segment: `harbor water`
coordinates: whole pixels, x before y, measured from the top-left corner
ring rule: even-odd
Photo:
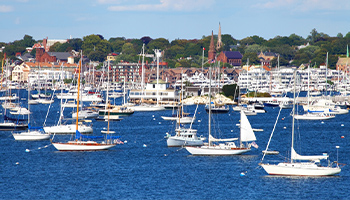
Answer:
[[[267,113],[248,117],[252,127],[264,131],[255,133],[257,138],[258,149],[253,148],[248,154],[233,156],[192,156],[183,148],[167,148],[165,137],[166,133],[174,134],[175,124],[171,121],[164,121],[160,116],[170,116],[173,111],[169,110],[156,112],[136,112],[120,121],[110,122],[110,129],[116,131],[115,135],[119,135],[124,143],[106,151],[88,152],[59,152],[47,141],[39,141],[31,142],[14,140],[10,131],[1,131],[0,138],[0,165],[1,173],[0,186],[1,194],[0,199],[349,199],[350,181],[350,152],[349,139],[350,121],[349,114],[339,115],[332,119],[323,121],[296,121],[295,127],[296,151],[302,155],[312,155],[328,153],[331,160],[346,164],[339,175],[328,177],[282,177],[270,176],[258,165],[263,157],[261,152],[265,149],[279,112],[279,108],[266,107]],[[292,122],[291,109],[282,109],[269,149],[279,151],[280,155],[266,155],[264,162],[276,160],[285,161],[282,156],[290,157],[291,128]],[[214,137],[225,138],[238,137],[240,114],[230,108],[230,112],[225,114],[212,114],[212,133]],[[40,104],[31,106],[33,126],[50,125],[57,123],[60,105],[56,98],[46,119],[49,104]],[[205,111],[204,105],[200,105],[197,110],[195,122],[192,127],[198,130],[198,135],[208,136],[208,115]],[[107,127],[107,122],[93,120],[94,135],[101,135],[101,130]],[[196,105],[185,107],[185,112],[194,113]],[[70,117],[71,108],[66,108],[64,115]],[[55,135],[54,140],[59,140],[69,136]],[[21,98],[27,98],[26,92],[20,91]],[[26,100],[22,99],[25,108]]]

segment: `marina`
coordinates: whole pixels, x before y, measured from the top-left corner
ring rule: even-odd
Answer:
[[[141,198],[164,199],[175,199],[179,198],[198,199],[224,198],[234,196],[239,199],[259,199],[263,196],[274,194],[274,198],[294,199],[295,190],[299,191],[298,198],[309,199],[317,196],[327,199],[346,199],[350,174],[347,166],[343,167],[341,173],[335,176],[326,178],[302,177],[270,177],[258,165],[262,158],[262,150],[264,150],[275,122],[279,109],[275,107],[265,107],[267,112],[248,117],[252,127],[263,130],[255,133],[259,148],[238,156],[191,156],[183,147],[168,147],[165,137],[167,132],[173,134],[176,122],[163,120],[161,115],[171,115],[172,110],[148,112],[136,112],[120,121],[111,121],[110,126],[123,143],[105,151],[79,152],[59,152],[47,141],[14,141],[10,131],[2,131],[0,137],[1,164],[2,178],[1,188],[12,188],[2,191],[2,198],[42,198],[49,197],[54,199],[61,198],[81,198],[90,199],[98,193],[100,198],[137,199]],[[326,121],[296,121],[296,134],[306,142],[297,143],[296,150],[304,155],[327,152],[331,159],[346,164],[350,163],[349,132],[350,123],[347,113]],[[280,151],[278,155],[266,155],[265,160],[280,160],[282,155],[286,157],[291,154],[289,148],[291,125],[291,109],[282,109],[279,122],[276,127],[272,149]],[[213,114],[212,133],[214,137],[223,138],[239,137],[239,129],[236,125],[240,119],[240,113],[233,110],[230,105],[230,112],[221,114]],[[203,105],[199,105],[196,114],[196,122],[191,126],[196,129],[198,136],[207,136],[208,124],[208,116]],[[31,112],[37,117],[32,117],[31,121],[37,125],[43,124],[46,118],[40,116],[45,116],[49,105],[45,104],[31,105]],[[45,124],[56,124],[59,116],[60,100],[56,98],[50,109],[50,114]],[[93,126],[94,133],[106,131],[107,121],[93,121]],[[54,140],[61,139],[69,139],[71,135],[55,135]],[[196,105],[186,107],[190,113],[195,111]],[[26,91],[17,92],[21,98],[26,98]],[[222,186],[226,188],[224,193],[220,192]],[[18,183],[27,183],[18,188]],[[208,192],[203,188],[214,188]],[[70,112],[66,107],[65,116]],[[303,130],[302,134],[297,130]],[[279,193],[283,189],[285,193]],[[213,192],[217,193],[214,198]],[[182,195],[187,192],[186,197]]]

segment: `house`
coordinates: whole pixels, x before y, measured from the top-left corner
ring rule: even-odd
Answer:
[[[339,57],[337,62],[336,65],[336,70],[340,70],[345,72],[348,73],[349,73],[350,58],[346,57]]]
[[[67,63],[70,56],[71,57],[73,56],[68,52],[45,52],[45,49],[43,48],[37,48],[36,51],[36,61],[39,62],[57,62],[62,63],[60,62]]]
[[[107,56],[107,61],[115,61],[118,55],[118,53],[116,53],[112,52],[114,53],[109,53]]]
[[[23,83],[28,81],[28,76],[30,71],[30,67],[24,63],[15,66],[12,71],[12,81],[14,82]]]
[[[262,63],[262,65],[267,66],[271,66],[271,60],[273,60],[273,59],[278,57],[278,54],[273,52],[267,51],[269,52],[264,52],[260,51],[262,52],[258,53],[258,55],[257,55],[260,60]]]
[[[238,51],[222,51],[217,58],[217,61],[220,61],[224,63],[228,63],[233,66],[241,66],[242,62],[242,54]]]

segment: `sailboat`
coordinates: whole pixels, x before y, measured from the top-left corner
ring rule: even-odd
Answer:
[[[7,108],[8,107],[4,106],[4,110],[3,115],[4,121],[2,122],[0,122],[0,130],[23,130],[27,128],[28,128],[28,124],[23,122],[27,120],[21,119],[19,117],[13,118],[6,115],[7,113]],[[3,96],[3,99],[0,99],[1,100],[5,100],[5,105],[7,102],[12,100],[11,96],[8,95],[12,93],[9,91],[8,82],[8,77],[6,72],[6,90],[7,96]],[[8,65],[8,61],[6,58],[6,68]],[[2,70],[4,66],[4,61],[3,59],[2,66]],[[17,99],[18,98],[17,95],[13,95],[17,98],[13,98],[13,99]]]
[[[77,114],[76,123],[75,134],[75,138],[76,139],[65,142],[53,142],[51,141],[53,145],[57,150],[62,151],[88,151],[105,150],[109,149],[117,145],[117,141],[115,140],[108,134],[104,137],[105,136],[88,136],[82,135],[78,129],[79,123],[79,102],[80,84],[80,80],[81,64],[82,60],[80,60],[78,72],[78,83],[77,104]],[[102,138],[101,137],[106,139],[104,141],[100,142],[98,142],[92,139],[100,138]]]
[[[12,133],[12,134],[15,140],[25,140],[29,141],[36,140],[45,140],[50,139],[50,134],[43,132],[45,131],[41,128],[43,127],[31,127],[30,122],[30,103],[28,102],[28,131],[21,132],[17,133],[18,132]],[[28,100],[29,102],[30,96],[30,85],[28,80]]]
[[[294,98],[292,114],[293,116],[292,125],[292,129],[291,136],[292,134],[291,147],[291,153],[290,162],[283,162],[276,164],[262,163],[258,164],[270,175],[296,176],[328,176],[338,174],[341,172],[341,168],[336,163],[336,166],[332,166],[329,162],[327,166],[320,166],[320,160],[324,159],[328,159],[328,154],[307,156],[299,155],[294,149],[294,126],[295,116],[294,118],[295,112],[295,81],[294,82]],[[296,76],[296,71],[293,75]],[[264,155],[262,159],[263,160],[265,155]],[[268,145],[266,149],[268,149]]]
[[[310,84],[310,65],[309,63],[308,70],[308,85],[307,102],[308,102],[307,106],[304,106],[305,113],[302,115],[294,115],[294,118],[300,120],[325,120],[334,118],[336,116],[327,112],[323,112],[323,110],[326,110],[325,107],[322,107],[322,110],[318,112],[313,112],[309,109],[310,107],[310,90],[309,92]]]
[[[64,124],[62,123],[63,115],[63,100],[61,97],[60,102],[60,114],[59,119],[57,125],[49,126],[44,126],[44,128],[43,128],[46,133],[55,134],[74,134],[75,132],[76,125],[74,124]],[[79,124],[78,127],[79,132],[85,134],[90,133],[94,132],[93,131],[92,127],[85,124]],[[61,81],[63,81],[63,67],[62,65],[61,74]],[[63,90],[61,87],[61,94],[63,94]],[[76,104],[79,108],[83,106]]]
[[[238,138],[234,138],[220,139],[214,138],[211,134],[211,106],[209,106],[208,134],[209,135],[208,139],[208,143],[203,145],[199,147],[195,147],[187,146],[185,147],[187,151],[193,155],[211,155],[215,156],[226,155],[237,155],[245,153],[251,150],[251,146],[257,147],[256,143],[248,143],[248,142],[257,140],[256,139],[254,132],[246,116],[243,111],[239,112],[241,113],[240,140],[238,147],[233,141],[238,140]],[[209,85],[209,102],[211,102],[211,71],[209,67],[210,80]],[[220,142],[226,142],[224,143],[218,143]],[[247,144],[243,144],[244,141]]]

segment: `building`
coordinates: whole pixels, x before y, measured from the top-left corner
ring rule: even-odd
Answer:
[[[278,57],[278,54],[273,52],[267,51],[269,52],[262,52],[262,51],[257,55],[260,60],[262,64],[262,65],[267,66],[271,66],[271,62],[273,59]]]
[[[66,62],[72,63],[74,60],[71,54],[67,52],[45,52],[45,49],[43,48],[37,48],[36,51],[36,61],[39,62],[55,62],[62,63],[60,62],[68,63]]]
[[[28,76],[30,71],[30,67],[24,63],[17,65],[13,68],[11,75],[12,73],[12,81],[14,82],[23,83],[28,81]]]
[[[118,55],[119,54],[112,52],[114,53],[109,53],[107,56],[107,61],[115,61]]]
[[[217,58],[217,61],[220,61],[224,63],[228,63],[233,66],[241,66],[242,62],[242,54],[238,51],[222,51]]]
[[[216,57],[216,52],[214,44],[213,30],[212,33],[211,40],[208,53],[208,62],[210,63],[214,61],[215,61]]]
[[[346,57],[339,57],[337,62],[336,65],[336,70],[340,70],[345,72],[348,73],[349,73],[350,58]]]

